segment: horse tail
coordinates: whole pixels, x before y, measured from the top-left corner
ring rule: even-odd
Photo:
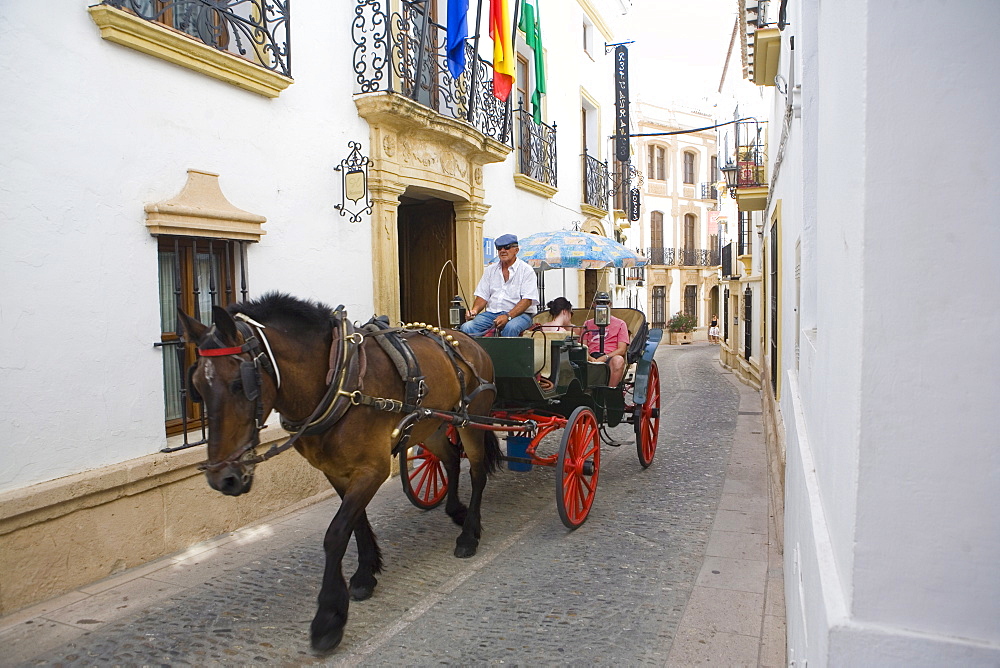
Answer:
[[[500,447],[498,439],[494,431],[484,431],[484,462],[487,474],[491,475],[502,469],[501,463],[503,460],[503,453]]]

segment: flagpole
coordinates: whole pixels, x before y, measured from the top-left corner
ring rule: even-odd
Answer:
[[[416,70],[413,93],[411,97],[415,102],[418,98],[421,82],[422,72],[428,31],[429,11],[430,9],[428,0],[414,0],[414,5],[423,3],[423,24],[419,42],[419,50],[417,55]]]
[[[516,86],[513,86],[514,89],[508,97],[505,107],[505,114],[503,130],[501,137],[501,141],[505,143],[511,130],[512,112],[512,99],[516,90]],[[516,45],[519,15],[520,0],[515,0],[514,14],[512,30],[512,43],[515,59],[515,78],[517,73],[516,58]]]
[[[476,25],[474,38],[473,51],[474,49],[471,77],[469,105],[467,115],[467,121],[472,123],[474,114],[478,80],[479,52],[479,45],[481,25],[482,0],[477,0]]]

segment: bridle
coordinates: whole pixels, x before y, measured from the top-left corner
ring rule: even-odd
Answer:
[[[299,438],[323,432],[335,423],[353,405],[352,394],[344,389],[359,380],[359,365],[355,353],[364,339],[360,333],[354,331],[342,306],[331,313],[331,323],[336,333],[334,347],[331,351],[331,367],[327,377],[328,389],[310,416],[300,423],[282,419],[282,426],[294,434],[283,443],[274,445],[261,455],[255,451],[260,442],[259,432],[266,427],[261,395],[261,368],[271,375],[278,390],[281,386],[279,370],[265,332],[265,326],[240,313],[235,314],[237,328],[245,342],[238,346],[202,349],[199,345],[198,352],[199,357],[250,356],[239,365],[244,394],[254,405],[254,433],[247,442],[221,461],[215,462],[206,461],[199,466],[200,470],[215,472],[235,464],[246,467],[265,461],[291,448]],[[214,325],[209,332],[216,341]],[[266,350],[261,350],[260,341]]]
[[[244,341],[240,346],[209,348],[197,347],[198,357],[238,357],[249,356],[240,363],[240,373],[244,394],[254,405],[254,433],[246,443],[220,462],[212,463],[207,461],[200,465],[200,470],[217,471],[238,462],[244,465],[251,465],[263,460],[253,452],[260,441],[260,431],[265,428],[266,417],[261,399],[261,369],[267,372],[275,383],[277,389],[281,389],[280,372],[274,360],[270,345],[264,332],[265,326],[256,322],[243,314],[236,314],[236,326]],[[214,323],[205,339],[218,341]],[[191,398],[197,401],[202,398],[193,392]],[[261,340],[267,352],[260,347]]]

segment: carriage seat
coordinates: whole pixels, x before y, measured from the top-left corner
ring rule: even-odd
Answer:
[[[527,330],[520,335],[526,338],[531,338],[533,342],[534,369],[537,376],[554,383],[556,379],[553,375],[553,358],[558,358],[559,345],[553,347],[553,343],[560,344],[566,340],[569,332],[547,332],[543,330],[531,331]]]
[[[643,312],[633,308],[611,308],[612,315],[621,319],[625,322],[630,336],[630,344],[626,356],[628,364],[632,364],[641,356],[648,330],[647,322]],[[593,317],[593,310],[575,309],[571,321],[573,325],[581,327],[589,319]],[[550,321],[551,317],[548,311],[543,311],[533,317],[533,324],[544,324]]]

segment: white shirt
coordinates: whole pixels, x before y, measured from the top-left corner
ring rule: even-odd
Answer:
[[[475,290],[475,295],[487,301],[486,312],[509,312],[521,299],[531,299],[531,304],[524,313],[533,314],[538,303],[537,278],[534,271],[524,260],[516,259],[508,270],[509,278],[505,283],[500,261],[495,262],[486,267],[484,273]]]

